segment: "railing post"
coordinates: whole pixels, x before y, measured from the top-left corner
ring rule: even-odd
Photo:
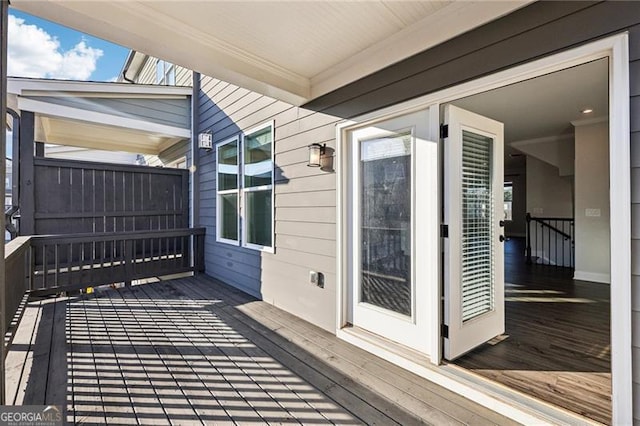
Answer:
[[[530,213],[526,213],[527,229],[527,233],[526,237],[527,241],[526,252],[526,263],[528,264],[532,264],[532,259],[531,238],[530,226],[531,222],[531,217]]]
[[[129,239],[124,241],[125,248],[124,246],[125,253],[124,251],[125,273],[125,286],[131,286],[133,273],[133,240]]]
[[[204,251],[204,235],[194,235],[195,249],[195,268],[196,272],[201,273],[205,272]]]

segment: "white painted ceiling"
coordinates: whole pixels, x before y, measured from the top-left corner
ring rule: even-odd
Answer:
[[[513,11],[533,0],[415,1],[374,0],[362,1],[168,1],[130,0],[125,1],[87,0],[11,0],[12,7],[180,65],[295,104],[301,104]]]
[[[510,146],[513,142],[528,141],[543,138],[550,138],[573,133],[572,121],[608,116],[608,59],[602,59],[592,62],[465,98],[452,102],[454,105],[494,119],[504,123],[505,135],[505,169],[517,169],[524,166],[525,158],[518,150]],[[581,111],[587,108],[593,109],[592,113],[584,115]]]
[[[510,144],[514,142],[561,135],[573,132],[572,121],[608,115],[608,59],[603,59],[549,74],[536,78],[451,102],[455,105],[499,121],[505,123],[505,143]],[[580,113],[586,108],[594,109],[592,113],[587,115]]]
[[[144,154],[157,155],[165,149],[186,138],[178,137],[126,128],[64,118],[37,114],[35,125],[35,140],[40,142],[91,149]]]

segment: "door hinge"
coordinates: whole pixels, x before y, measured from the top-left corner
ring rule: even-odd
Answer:
[[[449,232],[448,225],[444,224],[441,224],[440,231],[441,237],[444,238],[448,238],[449,236]]]
[[[443,338],[449,338],[449,329],[448,325],[444,324],[442,324],[441,327],[441,334]]]
[[[440,127],[440,138],[443,139],[448,138],[449,136],[449,128],[447,124],[441,124]]]

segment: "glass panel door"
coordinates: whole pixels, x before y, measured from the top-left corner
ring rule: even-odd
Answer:
[[[429,139],[429,125],[430,113],[427,109],[362,127],[349,132],[348,204],[350,215],[348,221],[349,245],[346,251],[349,282],[347,318],[352,325],[426,354],[434,337],[430,333],[433,320],[427,308],[430,304],[430,291],[437,295],[438,281],[438,143]]]

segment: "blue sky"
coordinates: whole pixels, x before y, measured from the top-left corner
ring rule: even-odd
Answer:
[[[15,76],[103,81],[110,81],[116,78],[120,72],[129,50],[125,48],[103,40],[10,8],[8,46],[8,75]]]

